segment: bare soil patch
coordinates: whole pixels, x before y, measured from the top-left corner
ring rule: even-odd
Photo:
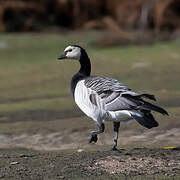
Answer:
[[[81,148],[88,148],[95,147],[101,149],[108,146],[110,147],[113,142],[113,134],[112,129],[110,132],[106,132],[99,137],[97,144],[88,144],[88,138],[91,130],[84,127],[75,128],[70,130],[66,129],[54,132],[44,133],[25,133],[17,135],[11,134],[0,134],[0,147],[3,148],[15,148],[13,147],[30,148],[36,150],[44,150],[48,151],[55,150],[74,149]],[[120,132],[119,137],[118,148],[132,147],[148,147],[153,148],[151,147],[158,148],[156,147],[162,148],[165,146],[179,146],[180,128],[173,128],[169,130],[168,129],[159,131],[158,129],[154,129],[147,131],[145,130],[142,132],[127,130]]]
[[[172,179],[177,180],[180,178],[180,150],[172,150],[154,149],[144,148],[122,149],[117,152],[102,152],[95,150],[90,150],[86,149],[82,152],[76,150],[56,151],[35,151],[30,149],[14,148],[9,149],[0,149],[0,178],[5,179],[22,180],[37,179],[53,180],[60,179],[79,179],[86,179],[121,179],[133,180],[146,179],[158,179],[160,178],[166,180]]]
[[[180,163],[179,159],[171,159],[167,161],[167,154],[163,153],[159,156],[150,155],[146,157],[142,156],[132,156],[131,153],[126,153],[126,156],[118,157],[120,156],[108,156],[104,159],[103,157],[102,159],[97,161],[93,167],[94,168],[99,168],[104,170],[111,174],[117,174],[121,173],[127,175],[131,174],[138,175],[150,175],[155,174],[162,173],[166,175],[173,176],[180,170]]]

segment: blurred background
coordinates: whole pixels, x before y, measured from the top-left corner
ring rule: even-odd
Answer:
[[[77,44],[83,46],[87,51],[91,59],[92,65],[92,74],[108,76],[115,78],[127,85],[134,90],[138,92],[148,92],[154,94],[157,98],[157,104],[167,109],[170,115],[169,117],[164,117],[156,114],[157,121],[161,124],[158,128],[148,130],[135,123],[127,125],[122,125],[121,129],[119,142],[121,147],[132,146],[178,146],[180,134],[180,41],[180,0],[73,0],[0,0],[0,147],[27,147],[46,150],[85,147],[89,146],[87,140],[90,132],[94,127],[93,121],[84,116],[77,107],[74,102],[69,90],[69,83],[72,76],[78,69],[79,65],[74,62],[57,62],[56,59],[68,44]],[[107,122],[107,128],[105,133],[101,137],[98,145],[108,145],[112,144],[113,133],[111,124]]]
[[[158,32],[162,32],[166,34],[171,33],[172,38],[178,36],[180,23],[180,7],[179,0],[136,0],[132,1],[128,0],[105,0],[103,1],[89,0],[18,0],[0,0],[0,32],[44,32],[64,30],[73,30],[77,29],[80,30],[95,29],[104,30],[104,29],[117,32],[117,31],[121,32],[124,39],[129,39],[134,38],[127,31],[142,31],[146,30]]]

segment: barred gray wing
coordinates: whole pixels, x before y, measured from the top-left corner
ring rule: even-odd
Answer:
[[[134,110],[141,109],[148,110],[152,109],[152,104],[150,109],[150,106],[147,102],[146,102],[141,98],[146,98],[151,100],[155,100],[154,96],[150,94],[139,94],[130,90],[128,87],[118,81],[118,80],[106,77],[98,76],[92,76],[87,78],[86,78],[84,82],[85,86],[96,92],[101,99],[104,104],[107,111],[112,111],[134,109]],[[93,94],[90,98],[90,99],[93,104],[96,104],[96,100],[94,95]]]
[[[118,81],[118,80],[111,78],[99,76],[92,76],[85,79],[85,86],[88,88],[90,88],[98,93],[109,91],[114,91],[119,92],[119,91],[123,92],[124,91],[131,90],[128,87]]]
[[[95,76],[93,77],[88,77],[85,81],[84,83],[86,87],[91,89],[92,90],[96,91],[98,95],[102,100],[105,106],[105,110],[110,111],[114,111],[127,109],[131,109],[137,105],[137,104],[121,96],[124,93],[134,93],[126,86],[115,79],[104,77]],[[95,96],[94,98],[92,94],[90,97],[91,102],[96,105]]]

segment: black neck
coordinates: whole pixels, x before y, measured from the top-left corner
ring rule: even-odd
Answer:
[[[79,61],[81,66],[79,72],[80,73],[85,76],[90,76],[91,71],[91,67],[90,60],[86,52],[84,51],[86,50],[81,50],[81,56]]]
[[[74,93],[76,85],[77,84],[79,80],[81,80],[86,77],[90,76],[91,71],[91,67],[90,60],[87,54],[83,48],[81,51],[81,56],[79,61],[80,63],[80,68],[79,72],[75,74],[72,78],[71,83],[71,91],[74,97]]]

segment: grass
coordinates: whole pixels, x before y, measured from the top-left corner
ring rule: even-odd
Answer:
[[[124,47],[96,48],[91,46],[91,41],[97,38],[99,36],[94,32],[75,32],[77,33],[59,34],[4,34],[0,36],[0,41],[5,43],[6,47],[0,49],[1,56],[0,65],[0,78],[1,82],[0,87],[0,111],[2,114],[11,112],[20,111],[38,110],[47,109],[63,111],[67,109],[73,110],[75,105],[72,101],[69,91],[69,82],[72,76],[77,70],[79,65],[74,62],[57,62],[56,60],[66,46],[70,44],[79,44],[84,46],[87,50],[92,60],[92,73],[99,75],[110,76],[116,78],[130,87],[140,92],[145,91],[151,92],[159,97],[160,102],[164,103],[164,106],[179,106],[180,94],[180,83],[178,83],[180,73],[179,69],[180,49],[180,41],[175,41],[163,43],[159,43],[151,46],[134,46]],[[143,68],[133,68],[139,63],[145,64]]]

